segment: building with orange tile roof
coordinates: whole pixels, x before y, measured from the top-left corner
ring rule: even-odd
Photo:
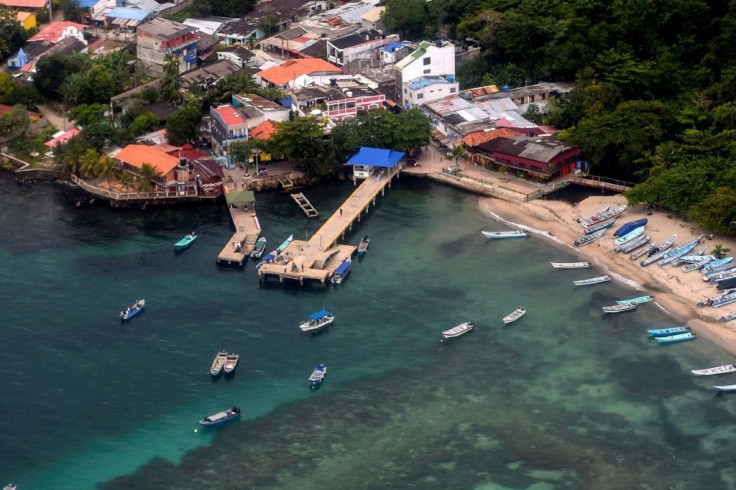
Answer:
[[[274,122],[270,120],[266,120],[254,128],[250,132],[250,137],[254,139],[268,140],[271,136],[278,132],[278,128]]]
[[[297,59],[289,60],[282,64],[261,71],[255,74],[256,81],[260,83],[264,88],[272,87],[281,88],[291,87],[299,77],[307,75],[337,73],[341,73],[341,69],[334,65],[320,58],[309,58],[307,59]]]
[[[168,154],[160,150],[146,145],[132,144],[127,146],[114,155],[115,159],[125,166],[130,167],[133,172],[142,168],[143,164],[150,164],[159,174],[162,177],[161,182],[170,182],[176,180],[175,169],[179,163],[179,158]]]
[[[37,27],[37,23],[36,14],[29,12],[19,11],[16,16],[16,20],[23,26],[24,30],[29,31]]]
[[[500,137],[513,138],[519,136],[519,132],[513,130],[508,128],[498,127],[500,128],[491,128],[473,132],[465,136],[462,140],[465,145],[469,147],[473,147]]]
[[[0,0],[0,4],[11,8],[18,9],[42,9],[46,8],[48,4],[48,0]]]

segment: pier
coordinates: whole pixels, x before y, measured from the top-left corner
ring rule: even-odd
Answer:
[[[378,175],[372,175],[363,181],[332,216],[307,240],[293,240],[273,263],[263,264],[258,271],[258,277],[261,282],[268,276],[278,277],[280,282],[288,279],[298,281],[301,285],[307,279],[320,281],[323,286],[332,276],[339,265],[356,251],[356,245],[336,244],[339,239],[344,240],[346,232],[350,231],[355,221],[360,222],[363,211],[368,212],[371,204],[375,205],[378,194],[383,195],[386,187],[390,187],[391,181],[401,170],[397,167],[385,169]]]
[[[217,260],[217,265],[231,265],[242,266],[252,251],[260,233],[260,226],[254,208],[255,199],[252,191],[235,191],[233,186],[225,184],[225,196],[233,223],[235,227],[235,232],[219,254]]]
[[[320,215],[317,211],[309,201],[304,195],[303,193],[295,193],[290,195],[291,197],[301,209],[305,214],[309,218],[317,217]]]

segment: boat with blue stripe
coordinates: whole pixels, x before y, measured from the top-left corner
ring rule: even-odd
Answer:
[[[690,331],[689,327],[686,325],[679,326],[657,329],[653,329],[647,330],[648,335],[654,337],[664,337],[686,333]]]
[[[613,241],[616,246],[620,246],[627,243],[643,234],[645,227],[641,226],[624,235]]]
[[[685,255],[695,248],[703,237],[702,234],[697,237],[683,246],[676,249],[667,253],[663,256],[661,261],[657,262],[659,266],[662,267],[676,260],[680,257]]]
[[[619,304],[640,304],[653,301],[655,297],[647,295],[646,296],[642,296],[634,298],[622,300],[617,300],[616,303]]]
[[[696,339],[696,335],[690,332],[684,333],[676,335],[661,337],[655,337],[656,341],[661,344],[668,343],[676,343]]]
[[[347,257],[335,271],[330,281],[335,284],[340,284],[350,272],[352,261],[351,257]]]
[[[241,412],[240,408],[236,407],[231,408],[221,412],[216,413],[205,418],[199,421],[199,424],[206,427],[218,426],[226,423],[240,418]]]
[[[175,252],[181,252],[185,250],[190,247],[197,238],[197,234],[191,233],[175,243],[174,246]]]

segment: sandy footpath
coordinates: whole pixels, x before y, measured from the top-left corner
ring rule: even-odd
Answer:
[[[661,269],[656,263],[644,268],[638,264],[642,259],[631,261],[628,255],[615,252],[611,230],[599,240],[575,250],[581,259],[589,261],[595,265],[635,283],[643,292],[655,296],[655,302],[680,321],[688,324],[695,333],[711,340],[736,355],[736,320],[729,323],[721,323],[717,319],[736,311],[736,303],[719,308],[703,308],[695,306],[698,302],[719,293],[715,286],[703,281],[699,272],[684,273],[680,267],[667,266]],[[571,244],[583,234],[578,218],[589,215],[607,206],[614,207],[627,202],[624,196],[592,196],[575,205],[559,201],[535,200],[522,205],[493,198],[480,198],[480,206],[490,217],[491,212],[506,220],[546,232],[566,244]],[[618,218],[613,230],[627,222],[646,217],[649,221],[645,230],[658,245],[674,233],[678,235],[674,247],[680,246],[703,232],[707,236],[695,250],[705,247],[708,254],[717,243],[736,252],[736,240],[727,237],[715,236],[709,241],[707,232],[694,225],[674,218],[661,211],[647,211],[642,207],[630,207]]]

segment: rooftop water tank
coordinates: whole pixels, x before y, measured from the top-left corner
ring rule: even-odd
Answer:
[[[447,75],[446,78],[449,82],[453,83],[455,79],[454,75],[450,74],[451,75]]]
[[[509,92],[509,87],[508,85],[504,85],[502,88],[503,92]]]

